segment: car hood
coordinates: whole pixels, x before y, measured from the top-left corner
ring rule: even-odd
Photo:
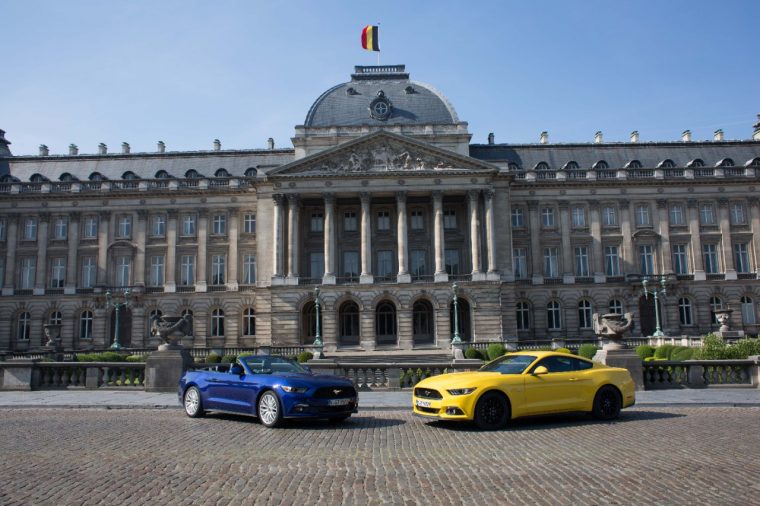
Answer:
[[[467,387],[471,386],[475,386],[480,382],[488,378],[497,376],[504,377],[501,373],[495,372],[490,372],[472,371],[468,372],[451,373],[430,377],[417,383],[416,387],[420,387],[438,389]]]
[[[276,376],[286,381],[296,383],[303,384],[315,387],[332,386],[340,385],[341,386],[353,386],[353,382],[346,378],[333,375],[315,375],[303,373],[278,373]]]

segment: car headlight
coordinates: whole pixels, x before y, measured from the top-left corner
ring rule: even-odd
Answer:
[[[470,388],[451,389],[447,389],[447,391],[450,395],[455,396],[463,395],[467,395],[475,391],[476,390],[475,386]]]
[[[280,388],[284,391],[290,393],[305,393],[308,389],[308,387],[297,387],[285,385],[280,385]]]

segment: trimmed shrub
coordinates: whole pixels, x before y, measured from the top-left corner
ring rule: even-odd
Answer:
[[[313,359],[313,353],[308,351],[304,351],[300,353],[299,353],[297,357],[297,361],[300,363],[304,363],[309,361],[309,360]]]
[[[125,362],[128,355],[112,351],[105,351],[107,352],[77,354],[76,361],[81,362]]]
[[[694,354],[695,349],[688,347],[683,346],[679,346],[674,349],[672,354],[670,360],[675,361],[680,361],[691,360]]]
[[[476,359],[483,360],[485,359],[481,351],[472,347],[468,347],[470,348],[467,348],[464,354],[465,358],[470,359]]]
[[[593,344],[587,343],[583,344],[579,347],[578,354],[580,356],[588,359],[592,359],[598,350],[597,346]]]
[[[488,345],[487,350],[487,355],[489,360],[493,360],[505,354],[507,349],[500,343],[493,343]]]
[[[666,344],[656,348],[654,353],[654,357],[659,360],[669,360],[675,347],[675,346],[670,344]]]
[[[234,355],[224,355],[221,359],[221,363],[235,363],[238,356]]]
[[[569,348],[561,347],[554,350],[555,352],[571,354],[572,353]]]
[[[221,359],[220,355],[217,354],[212,352],[206,357],[205,362],[208,363],[219,363]]]
[[[126,361],[129,362],[135,362],[140,363],[138,362],[143,362],[147,359],[147,355],[130,355],[126,357]]]
[[[654,356],[649,356],[651,357],[647,357],[643,360],[646,362],[654,361],[656,360]]]
[[[244,352],[238,355],[238,359],[239,359],[250,356],[254,356],[256,354],[253,352]]]
[[[643,344],[645,345],[640,345],[635,348],[635,351],[643,361],[650,357],[654,357],[655,348],[649,345]]]
[[[737,356],[737,358],[746,358],[753,355],[760,355],[760,339],[755,339],[747,338],[738,341],[730,347],[735,349],[735,353]]]

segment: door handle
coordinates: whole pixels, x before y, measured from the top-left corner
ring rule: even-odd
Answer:
[[[216,379],[208,379],[207,381],[211,383],[221,382],[219,381],[221,380]]]
[[[567,381],[574,382],[579,380],[576,378],[571,378]]]

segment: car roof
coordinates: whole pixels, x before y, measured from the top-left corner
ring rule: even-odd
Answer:
[[[506,353],[508,355],[524,355],[533,356],[537,358],[543,358],[547,356],[569,356],[586,360],[585,358],[569,353],[545,350],[523,350],[519,351]]]

